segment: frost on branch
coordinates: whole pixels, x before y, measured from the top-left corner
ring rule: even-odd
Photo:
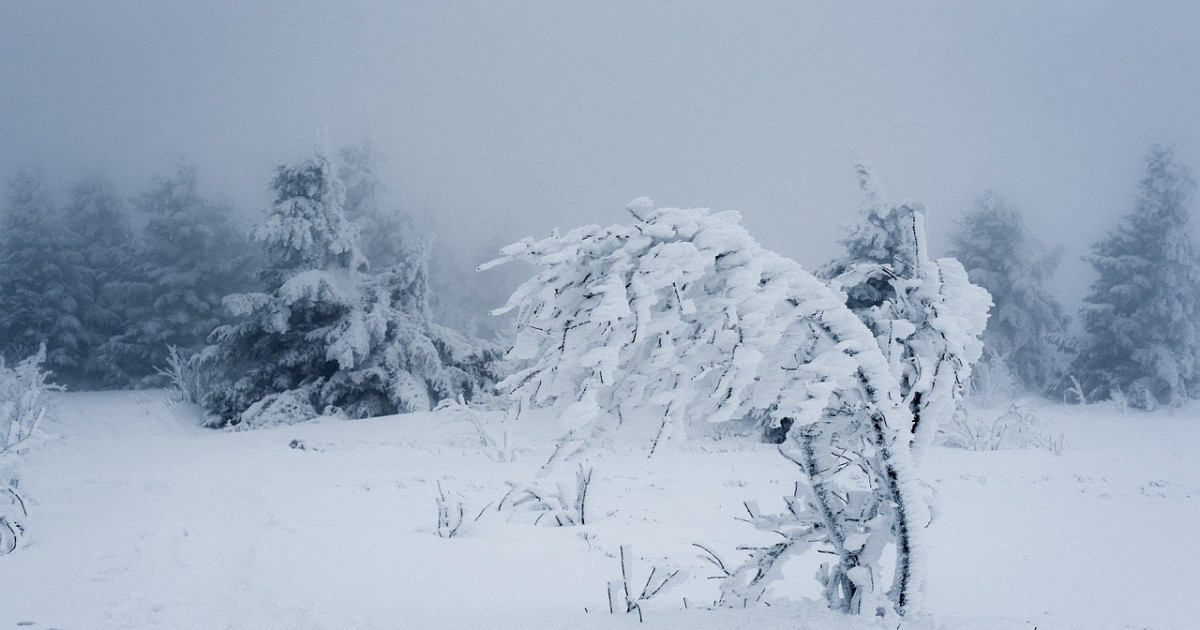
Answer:
[[[25,501],[18,489],[20,456],[31,437],[35,436],[48,407],[45,395],[48,391],[61,390],[60,386],[47,383],[49,373],[42,368],[46,359],[46,346],[41,344],[37,353],[9,368],[0,357],[0,556],[13,552],[26,541],[28,514]]]
[[[538,275],[521,286],[497,314],[518,308],[516,340],[507,357],[518,368],[497,387],[512,398],[516,415],[532,407],[557,406],[570,425],[555,458],[565,458],[587,445],[589,438],[629,410],[655,410],[660,420],[653,451],[664,440],[683,436],[687,423],[761,417],[778,426],[789,418],[793,425],[780,451],[802,470],[810,486],[802,524],[836,560],[822,579],[830,605],[852,612],[888,604],[901,611],[911,604],[918,587],[916,530],[927,521],[911,475],[909,453],[911,417],[903,403],[899,382],[871,332],[846,305],[846,296],[823,283],[792,261],[760,247],[740,225],[738,213],[654,207],[640,199],[628,208],[636,220],[632,225],[588,226],[539,241],[527,239],[502,250],[503,257],[483,267],[523,258],[542,269]],[[890,543],[896,551],[894,577],[879,576],[877,557]]]
[[[860,185],[868,197],[857,222],[850,227],[843,241],[847,255],[827,265],[819,273],[846,292],[847,304],[872,331],[899,383],[904,402],[914,419],[912,428],[919,446],[929,445],[937,434],[939,424],[950,420],[960,403],[974,363],[982,354],[981,336],[986,325],[991,299],[987,291],[971,283],[962,265],[955,258],[928,259],[923,206],[918,203],[894,203],[887,201],[867,165],[859,164]]]

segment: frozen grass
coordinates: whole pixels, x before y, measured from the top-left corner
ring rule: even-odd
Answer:
[[[324,419],[301,425],[230,434],[196,427],[196,410],[161,393],[54,394],[43,428],[48,438],[26,455],[23,489],[30,503],[30,545],[0,560],[0,628],[25,628],[326,628],[784,628],[806,630],[896,628],[870,618],[849,618],[795,598],[817,595],[816,564],[795,560],[764,598],[773,605],[734,610],[707,610],[720,595],[716,569],[695,542],[736,566],[746,555],[738,546],[773,544],[779,538],[745,523],[744,500],[778,512],[793,489],[795,469],[769,446],[747,440],[697,440],[647,459],[648,436],[615,433],[591,459],[585,525],[541,528],[497,505],[513,483],[532,481],[558,435],[553,419],[532,417],[509,436],[516,461],[496,461],[472,425],[447,412],[355,421]],[[1200,589],[1200,537],[1193,531],[1200,514],[1200,407],[1146,414],[1100,405],[1050,406],[1035,409],[1066,436],[1061,454],[1033,448],[978,452],[936,447],[925,458],[923,476],[939,494],[940,515],[926,533],[931,550],[926,600],[934,618],[903,627],[978,630],[1185,628],[1195,623],[1189,598]],[[622,545],[629,545],[634,590],[639,592],[653,567],[688,575],[638,605],[643,615],[609,614],[609,582],[620,574]],[[462,504],[466,523],[450,538],[438,537],[439,481],[447,498]],[[562,467],[560,483],[575,484],[577,468]]]

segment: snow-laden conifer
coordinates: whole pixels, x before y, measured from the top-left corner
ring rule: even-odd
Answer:
[[[1061,377],[1060,348],[1065,338],[1068,321],[1056,299],[1044,286],[1059,262],[1056,255],[1042,253],[1038,245],[1027,233],[1020,214],[1008,206],[995,193],[986,193],[977,199],[974,209],[963,216],[953,237],[952,255],[962,263],[972,281],[991,293],[994,305],[982,338],[990,361],[989,370],[1003,373],[1012,372],[1022,389],[1046,393]]]
[[[122,294],[126,301],[126,322],[124,331],[103,344],[133,384],[162,385],[165,381],[157,370],[166,369],[172,348],[182,356],[190,356],[204,347],[211,332],[227,319],[221,302],[225,295],[248,288],[250,278],[246,268],[251,260],[245,237],[235,230],[227,207],[207,201],[200,193],[195,168],[181,165],[173,177],[158,180],[152,188],[134,199],[134,206],[146,220],[131,268],[134,277],[124,285]]]
[[[821,578],[830,605],[852,612],[871,611],[890,602],[902,612],[912,606],[919,589],[919,528],[926,522],[925,509],[916,490],[909,457],[912,417],[902,402],[898,380],[870,330],[846,306],[846,297],[802,269],[797,263],[762,248],[740,225],[737,213],[655,207],[642,198],[627,207],[635,220],[631,225],[587,226],[538,241],[527,239],[505,248],[497,261],[526,260],[542,270],[520,287],[498,314],[518,308],[516,340],[507,357],[518,368],[497,387],[513,399],[515,414],[536,406],[557,406],[569,430],[555,458],[563,458],[586,446],[593,435],[623,418],[653,413],[659,420],[653,449],[669,438],[682,438],[689,422],[719,422],[753,416],[793,424],[780,451],[798,466],[808,482],[791,522],[834,556]],[[893,577],[879,574],[880,556],[890,544],[896,552]]]
[[[1200,395],[1200,279],[1200,270],[1191,236],[1187,200],[1195,185],[1184,166],[1176,160],[1171,149],[1155,146],[1147,157],[1147,173],[1140,183],[1135,209],[1106,237],[1093,245],[1089,260],[1098,274],[1080,314],[1085,333],[1069,371],[1081,381],[1085,396],[1093,400],[1122,395],[1137,407],[1152,408],[1160,404],[1180,405],[1186,398]]]
[[[67,383],[85,388],[110,388],[127,386],[131,380],[122,368],[120,356],[105,345],[112,337],[121,334],[127,321],[129,301],[125,290],[128,283],[135,279],[133,265],[133,236],[126,203],[110,181],[98,176],[82,178],[69,188],[69,201],[64,210],[67,227],[74,247],[82,257],[90,283],[89,300],[81,306],[81,321],[83,325],[84,373],[82,381]]]
[[[85,323],[86,315],[92,302],[94,288],[90,272],[63,219],[51,202],[40,177],[32,173],[22,173],[10,182],[3,216],[0,222],[0,350],[4,359],[13,364],[37,352],[40,346],[46,345],[46,364],[68,382],[81,383],[91,337]]]
[[[462,338],[430,321],[425,290],[424,249],[406,248],[399,263],[374,274],[367,274],[368,264],[358,247],[358,231],[343,212],[344,188],[323,154],[300,164],[280,167],[273,184],[276,196],[265,221],[253,230],[253,237],[265,246],[267,263],[260,275],[264,292],[227,295],[224,305],[242,322],[217,329],[216,343],[197,360],[226,369],[233,376],[205,397],[205,406],[221,423],[248,427],[302,421],[326,412],[358,417],[432,408],[432,403],[447,397],[468,397],[482,385],[479,351]]]

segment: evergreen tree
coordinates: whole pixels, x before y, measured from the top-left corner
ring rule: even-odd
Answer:
[[[251,257],[247,254],[246,239],[237,233],[230,219],[228,207],[209,202],[200,195],[195,168],[180,165],[174,178],[159,180],[152,189],[141,194],[133,201],[136,208],[146,221],[131,270],[133,279],[125,283],[122,295],[126,304],[124,333],[110,339],[101,349],[113,357],[125,375],[140,385],[164,385],[164,378],[154,370],[167,365],[169,348],[174,347],[185,356],[196,353],[205,346],[212,331],[227,319],[222,304],[223,295],[247,289],[251,280],[245,270]]]
[[[405,248],[421,247],[411,241],[424,240],[417,233],[410,217],[397,208],[385,205],[385,189],[375,170],[379,159],[369,143],[341,149],[337,176],[344,182],[345,194],[344,211],[348,220],[358,228],[360,248],[373,268],[380,269],[411,261],[405,254]]]
[[[1141,180],[1135,209],[1106,237],[1093,245],[1089,260],[1098,274],[1080,314],[1085,331],[1071,369],[1092,399],[1124,394],[1133,405],[1151,409],[1161,403],[1176,405],[1200,392],[1200,270],[1189,230],[1187,196],[1196,187],[1184,166],[1175,160],[1172,150],[1156,146],[1148,153],[1146,176]]]
[[[130,385],[130,379],[120,367],[120,357],[103,345],[112,337],[121,334],[125,325],[129,282],[136,281],[132,270],[133,236],[126,205],[111,183],[101,177],[88,177],[70,187],[70,201],[65,209],[65,218],[75,247],[81,256],[88,271],[90,301],[82,305],[81,313],[84,335],[82,341],[85,354],[83,387],[124,387]]]
[[[56,379],[74,386],[82,381],[89,334],[85,327],[85,311],[93,301],[93,285],[91,275],[76,244],[50,201],[41,178],[24,172],[10,182],[6,209],[0,222],[0,337],[3,341],[3,358],[11,365],[35,353],[43,343],[47,348],[46,367],[56,373]]]
[[[299,165],[279,167],[273,185],[276,195],[265,222],[252,233],[266,248],[267,264],[260,276],[265,292],[228,295],[224,304],[243,321],[216,330],[217,345],[207,350],[203,360],[218,362],[236,375],[205,397],[204,405],[220,424],[252,426],[301,421],[335,409],[354,418],[430,408],[433,402],[448,397],[470,396],[481,385],[469,369],[481,361],[467,342],[428,321],[423,250],[410,250],[399,264],[374,275],[367,274],[368,262],[359,250],[357,228],[348,221],[343,210],[345,190],[326,157],[320,155]]]
[[[1061,305],[1043,286],[1057,266],[1058,256],[1041,253],[1037,243],[1028,236],[1019,213],[1005,205],[997,195],[989,193],[978,198],[974,209],[963,217],[952,239],[953,247],[952,255],[962,263],[972,281],[983,287],[992,295],[994,306],[982,337],[990,359],[1010,369],[1021,385],[1030,390],[1047,392],[1060,378],[1059,349],[1065,337],[1068,320],[1062,313]]]

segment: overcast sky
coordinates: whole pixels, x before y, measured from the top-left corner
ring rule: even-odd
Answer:
[[[387,182],[411,211],[433,215],[466,251],[581,224],[625,221],[624,203],[645,194],[661,204],[740,210],[759,241],[814,268],[837,252],[838,226],[853,216],[860,201],[853,170],[856,152],[872,163],[892,197],[925,201],[937,246],[949,220],[985,189],[994,189],[1020,208],[1046,244],[1070,249],[1060,279],[1070,299],[1087,289],[1087,266],[1072,260],[1131,208],[1150,144],[1171,143],[1183,160],[1200,170],[1200,2],[823,2],[330,2],[0,1],[0,174],[6,179],[20,166],[39,165],[56,185],[90,173],[106,173],[131,195],[182,158],[198,165],[207,189],[254,210],[265,205],[272,164],[301,160],[312,152],[314,129],[325,129],[334,146],[370,139],[387,160]]]

